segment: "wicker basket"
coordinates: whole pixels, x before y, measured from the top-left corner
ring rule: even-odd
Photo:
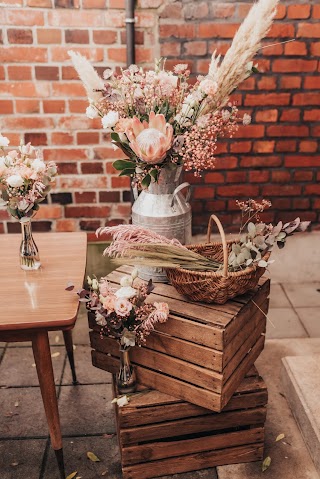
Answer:
[[[207,237],[207,244],[187,245],[188,249],[192,250],[204,256],[209,257],[223,263],[223,270],[218,272],[204,272],[192,271],[182,268],[168,269],[166,270],[168,278],[171,283],[179,293],[184,295],[194,301],[223,304],[228,300],[234,297],[245,293],[256,286],[260,278],[265,273],[265,268],[259,267],[255,264],[250,266],[243,270],[236,272],[228,272],[228,256],[231,250],[232,244],[236,242],[235,240],[226,240],[224,231],[220,221],[215,215],[211,215],[208,226]],[[211,243],[210,240],[213,222],[217,224],[221,237],[222,242]],[[270,255],[270,251],[262,258],[267,261]]]

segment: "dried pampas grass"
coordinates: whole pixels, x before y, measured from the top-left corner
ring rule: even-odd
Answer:
[[[94,103],[100,100],[103,96],[101,91],[98,90],[104,90],[104,83],[95,70],[91,64],[85,57],[78,53],[70,50],[68,53],[73,63],[74,67],[83,83],[87,93],[88,98],[90,102]]]

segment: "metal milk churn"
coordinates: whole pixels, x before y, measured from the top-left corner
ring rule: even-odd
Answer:
[[[149,185],[148,189],[142,190],[140,194],[135,191],[135,201],[132,208],[132,224],[151,230],[170,239],[176,238],[183,244],[191,244],[191,219],[192,221],[191,208],[189,203],[190,193],[190,184],[186,182],[179,184],[182,167],[178,167],[173,170],[166,169],[162,169],[157,182],[153,182]],[[146,280],[152,279],[155,282],[167,282],[167,277],[162,268],[138,267],[140,278]],[[186,197],[181,191],[187,188]]]

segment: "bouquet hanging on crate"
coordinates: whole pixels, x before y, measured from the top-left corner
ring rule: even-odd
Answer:
[[[154,70],[144,70],[135,65],[118,73],[110,69],[105,70],[102,80],[86,58],[72,51],[69,52],[76,70],[85,87],[90,105],[87,109],[87,116],[92,119],[101,117],[103,129],[110,133],[113,144],[124,152],[128,159],[114,161],[114,167],[123,175],[130,176],[138,187],[147,188],[152,181],[157,181],[162,169],[174,169],[182,164],[187,171],[193,170],[195,175],[200,175],[203,170],[214,168],[217,143],[220,137],[227,136],[232,137],[237,129],[240,121],[246,125],[252,120],[247,113],[240,119],[236,106],[230,102],[230,96],[240,83],[258,70],[252,60],[261,46],[261,42],[271,26],[276,10],[278,0],[259,0],[252,8],[236,34],[230,48],[223,59],[214,52],[206,76],[198,76],[194,85],[189,80],[190,72],[187,64],[181,63],[176,65],[172,72],[165,69],[165,60],[156,61]]]

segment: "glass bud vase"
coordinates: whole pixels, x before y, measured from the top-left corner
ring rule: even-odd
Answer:
[[[31,222],[31,218],[22,218],[20,221],[22,233],[22,239],[20,247],[20,267],[24,270],[37,270],[41,266],[38,249],[33,238],[32,233]]]
[[[134,367],[130,361],[129,352],[130,348],[120,348],[120,369],[117,376],[117,385],[118,393],[120,394],[133,393],[136,389],[136,375]]]

